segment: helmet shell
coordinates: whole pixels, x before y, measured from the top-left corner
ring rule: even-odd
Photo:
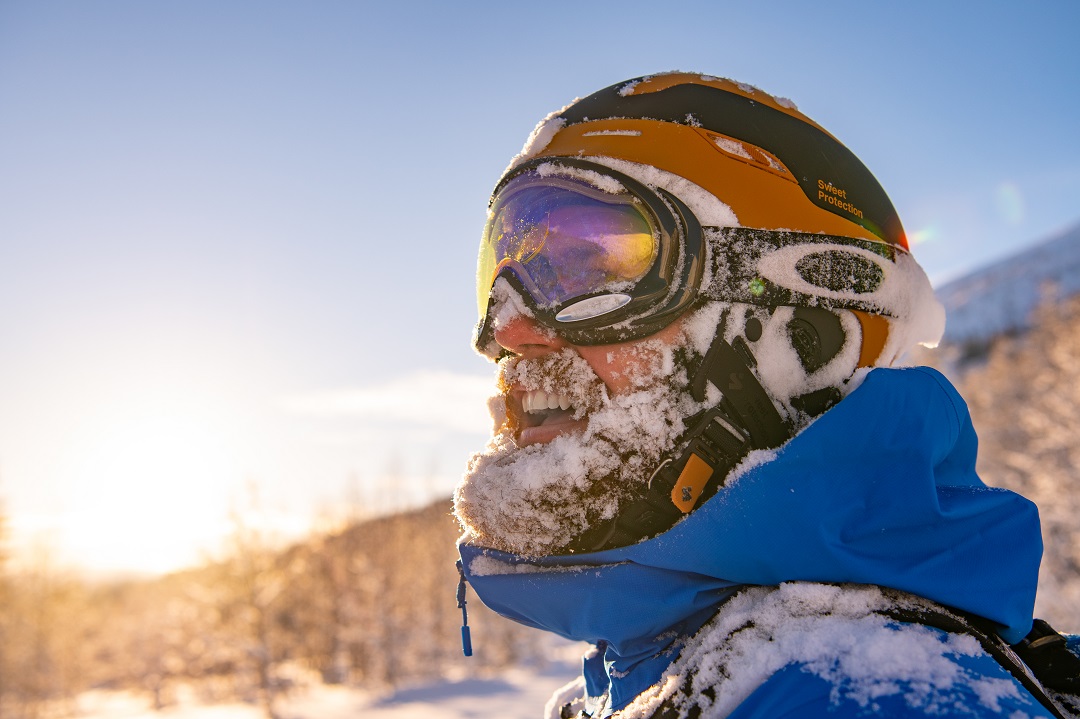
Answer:
[[[534,136],[534,142],[515,161],[547,157],[606,157],[659,168],[693,182],[729,206],[743,227],[833,235],[883,242],[907,250],[908,245],[900,220],[884,190],[860,160],[833,136],[797,110],[791,103],[744,84],[700,74],[669,73],[639,78],[611,86],[574,102],[545,120]]]

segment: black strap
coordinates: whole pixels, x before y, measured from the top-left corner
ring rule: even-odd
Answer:
[[[677,459],[664,461],[653,474],[643,497],[622,507],[610,522],[595,525],[577,538],[570,546],[572,552],[589,552],[629,545],[643,538],[657,535],[670,528],[685,515],[672,501],[672,493],[684,469],[693,456],[697,456],[712,467],[712,475],[699,496],[693,498],[695,507],[713,495],[723,483],[726,477],[750,450],[749,437],[738,429],[737,422],[720,407],[703,412],[691,425],[691,429],[687,434],[693,438]]]
[[[569,552],[591,552],[628,545],[663,532],[672,527],[686,513],[673,502],[672,493],[689,462],[699,460],[711,467],[711,474],[697,496],[685,497],[693,507],[708,499],[720,488],[728,475],[751,450],[778,447],[792,436],[791,427],[782,417],[742,356],[724,339],[722,330],[718,330],[710,348],[695,371],[690,384],[691,395],[699,401],[704,401],[708,382],[714,384],[723,394],[722,403],[689,420],[690,429],[681,438],[688,443],[678,457],[664,459],[654,472],[642,497],[621,507],[611,521],[595,524],[567,547]]]
[[[976,639],[987,653],[1012,675],[1015,679],[1057,719],[1074,719],[1065,713],[1059,702],[1065,703],[1070,711],[1080,711],[1080,707],[1074,705],[1058,693],[1075,694],[1077,685],[1080,681],[1080,659],[1065,648],[1065,639],[1042,620],[1019,645],[1010,646],[994,631],[992,622],[958,610],[948,609],[921,599],[914,603],[902,601],[907,595],[883,589],[886,595],[899,598],[894,607],[880,613],[898,621],[926,625],[954,634],[966,634]],[[1058,676],[1045,676],[1037,670],[1047,660],[1056,666]],[[1034,659],[1034,664],[1028,664],[1025,659]],[[1055,641],[1051,635],[1056,636],[1061,642]],[[1070,671],[1075,672],[1070,676],[1065,675]]]
[[[890,272],[896,272],[896,257],[904,252],[891,244],[839,236],[746,228],[720,228],[706,227],[714,275],[725,278],[723,282],[712,282],[703,292],[709,299],[750,304],[765,307],[786,306],[859,310],[875,314],[891,314],[876,293]],[[799,247],[806,251],[795,265],[797,271],[806,271],[814,278],[799,289],[784,286],[761,276],[759,268],[764,257],[789,247]]]
[[[1032,671],[1043,685],[1058,692],[1080,696],[1080,657],[1068,650],[1066,638],[1055,630],[1045,620],[1035,619],[1030,633],[1019,643],[1011,647]]]
[[[993,623],[980,617],[941,606],[919,597],[883,587],[882,592],[892,600],[892,607],[879,613],[896,621],[933,627],[952,634],[966,634],[976,639],[987,653],[1013,676],[1056,719],[1076,719],[1080,713],[1080,658],[1068,650],[1065,638],[1044,621],[1036,618],[1032,630],[1022,642],[1010,646],[995,632]],[[648,719],[674,719],[699,716],[701,709],[697,706],[677,706],[674,697],[667,697]],[[683,695],[688,697],[692,679],[688,676],[683,685]]]
[[[722,331],[718,330],[716,336],[691,382],[691,393],[697,401],[704,401],[706,394],[707,383],[712,383],[722,392],[725,404],[738,420],[739,425],[748,429],[752,448],[765,449],[778,447],[792,436],[792,430],[782,417],[765,390],[748,366],[745,360],[722,336]]]

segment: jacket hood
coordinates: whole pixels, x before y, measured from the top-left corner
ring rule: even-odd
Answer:
[[[773,585],[788,581],[842,582],[893,587],[994,621],[1006,642],[1017,643],[1030,631],[1042,546],[1037,509],[1031,502],[1008,490],[986,487],[975,473],[977,440],[965,403],[944,376],[929,368],[874,369],[857,389],[777,451],[752,453],[712,498],[667,532],[632,546],[586,554],[530,558],[464,544],[459,547],[467,579],[485,605],[514,620],[606,648],[610,677],[613,703],[616,708],[654,682],[687,636],[697,630],[738,585]]]

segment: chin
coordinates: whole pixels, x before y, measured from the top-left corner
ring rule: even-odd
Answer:
[[[595,522],[611,519],[623,503],[639,497],[660,458],[674,447],[685,418],[699,409],[685,393],[677,391],[664,382],[653,387],[611,398],[601,408],[580,418],[513,427],[511,421],[495,434],[484,449],[473,456],[455,493],[455,514],[472,543],[528,556],[558,554]],[[508,415],[512,418],[520,402],[508,397]]]

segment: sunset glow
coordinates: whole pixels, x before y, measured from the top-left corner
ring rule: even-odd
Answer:
[[[163,571],[192,563],[227,531],[227,496],[243,476],[237,455],[240,448],[229,408],[178,396],[165,387],[138,397],[128,398],[116,406],[86,407],[77,431],[77,440],[64,450],[58,474],[70,493],[58,499],[59,513],[58,543],[77,565],[96,570],[127,569],[150,572]]]

